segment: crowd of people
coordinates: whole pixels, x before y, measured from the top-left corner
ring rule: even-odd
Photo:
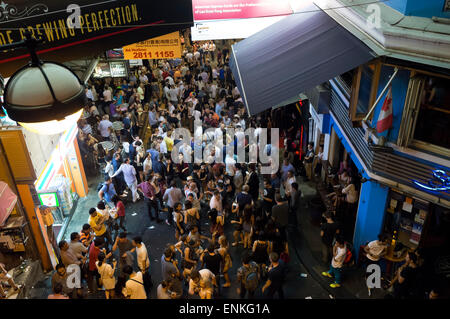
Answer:
[[[124,79],[92,79],[86,89],[86,106],[79,124],[78,142],[86,171],[94,176],[100,170],[104,175],[104,181],[97,187],[99,202],[89,210],[89,218],[81,230],[70,235],[70,242],[59,242],[60,262],[52,279],[53,298],[83,298],[85,284],[90,294],[102,289],[106,298],[149,299],[155,283],[158,299],[199,298],[203,299],[220,298],[233,281],[237,283],[236,296],[252,298],[256,295],[284,298],[283,288],[290,260],[287,233],[288,225],[297,225],[297,214],[302,196],[296,177],[303,166],[307,179],[312,180],[321,170],[322,149],[315,156],[313,143],[309,145],[302,164],[297,152],[300,144],[300,122],[298,112],[284,112],[280,109],[269,110],[252,117],[247,116],[243,102],[228,65],[230,49],[226,44],[220,48],[212,41],[185,46],[182,59],[158,60],[135,69]],[[143,202],[142,208],[151,220],[173,231],[173,241],[167,243],[161,259],[162,281],[154,283],[151,275],[152,269],[146,245],[138,234],[129,239],[126,213],[128,202]],[[331,266],[323,275],[334,279],[330,286],[336,288],[341,286],[341,268],[349,261],[351,248],[342,236],[342,229],[334,221],[340,217],[334,209],[325,213],[321,231],[323,246],[323,260]],[[336,175],[343,189],[329,195],[334,206],[350,212],[358,199],[349,165],[346,161]],[[262,162],[251,160],[247,153],[262,148],[268,153],[278,151],[280,168],[270,174],[261,174]],[[223,145],[233,145],[235,151],[231,155],[213,146],[210,157],[197,164],[183,159],[192,158],[193,153],[217,142],[221,137]],[[190,143],[181,143],[177,162],[172,157],[172,152],[183,140],[175,133],[177,128],[186,128],[195,137],[197,130],[214,129],[212,134],[203,134],[199,143],[192,137]],[[268,145],[262,145],[259,136],[263,128],[280,127],[280,141],[273,141],[268,137]],[[237,162],[237,150],[240,146],[246,150],[245,164]],[[244,133],[246,128],[254,128],[256,143],[252,143]],[[67,279],[73,271],[80,276],[75,285],[67,285]],[[368,246],[380,256],[382,239]],[[232,250],[240,248],[243,252],[238,260],[232,258]],[[234,137],[227,134],[227,127],[236,130]],[[396,287],[404,281],[399,274]]]
[[[257,291],[270,299],[277,293],[283,299],[283,288],[290,258],[286,236],[288,223],[296,223],[295,216],[301,196],[295,177],[295,149],[298,138],[295,116],[285,116],[278,110],[248,117],[228,64],[230,50],[228,46],[218,49],[212,41],[185,46],[182,59],[164,60],[135,69],[125,80],[93,79],[86,89],[86,107],[79,125],[78,139],[85,167],[93,173],[101,169],[105,180],[98,187],[99,203],[89,210],[89,218],[79,233],[71,233],[70,242],[61,241],[59,245],[61,258],[52,282],[55,299],[62,295],[82,299],[85,282],[91,294],[100,288],[104,290],[106,298],[123,298],[140,299],[149,297],[153,283],[147,248],[139,235],[128,239],[126,213],[127,202],[144,201],[149,220],[167,224],[173,232],[173,242],[168,243],[161,260],[163,281],[157,283],[157,297],[161,299],[198,297],[204,299],[219,298],[235,279],[238,283],[238,297],[253,297]],[[277,121],[288,127],[281,137],[286,145],[279,157],[284,164],[273,174],[260,175],[261,164],[257,161],[237,162],[236,151],[239,146],[248,150],[256,146],[249,143],[248,137],[241,140],[234,136],[227,135],[226,128],[232,128],[243,135],[246,128],[253,127],[256,133],[262,127],[276,127]],[[176,128],[186,128],[194,135],[199,123],[202,129],[214,128],[215,135],[222,133],[224,145],[235,144],[235,155],[223,154],[222,161],[217,161],[220,151],[216,149],[211,152],[212,160],[197,163],[175,162],[170,153],[181,140],[174,133]],[[217,138],[204,133],[200,143],[183,144],[179,150],[180,159],[190,157],[198,146],[203,150]],[[79,269],[80,279],[73,289],[64,282],[73,269]],[[241,245],[244,252],[240,260],[232,260],[230,251]],[[275,153],[279,140],[272,144],[269,136],[269,150]],[[233,263],[240,265],[236,273],[230,273]],[[206,220],[210,229],[201,226]]]

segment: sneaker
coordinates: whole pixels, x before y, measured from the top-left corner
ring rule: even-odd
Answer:
[[[326,272],[322,272],[322,275],[326,277],[332,278],[332,275],[330,273]]]
[[[341,285],[337,283],[334,283],[330,284],[330,287],[333,288],[337,288],[341,286]]]

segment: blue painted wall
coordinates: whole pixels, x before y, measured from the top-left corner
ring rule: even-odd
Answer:
[[[350,141],[347,141],[345,137],[331,116],[329,121],[330,125],[329,132],[331,132],[331,128],[335,128],[334,129],[340,141],[344,147],[347,151],[351,158],[351,159],[356,166],[358,170],[362,175],[363,177],[368,178],[369,178],[362,165],[359,161],[357,157],[354,153],[349,142]]]
[[[380,184],[374,181],[369,180],[368,182],[362,183],[357,215],[353,240],[354,253],[356,254],[356,259],[358,259],[359,247],[370,241],[375,240],[382,229],[384,218],[387,199],[389,191],[389,187]]]
[[[406,70],[399,70],[395,79],[391,82],[392,90],[393,116],[393,128],[377,135],[386,137],[391,142],[396,143],[399,133],[402,117],[410,76],[410,71]],[[394,72],[394,67],[382,66],[378,88],[376,96],[379,96],[387,83],[390,77]],[[371,123],[375,129],[380,112],[388,91],[387,90],[377,105]]]
[[[445,0],[390,0],[385,2],[385,4],[393,8],[403,14],[409,16],[414,16],[431,18],[434,16],[444,18],[450,18],[450,12],[445,12],[443,11]]]

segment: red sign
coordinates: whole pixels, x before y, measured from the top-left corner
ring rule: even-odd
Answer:
[[[288,0],[192,0],[194,17],[194,21],[228,19],[239,19],[265,17],[285,15],[291,14],[293,12]]]

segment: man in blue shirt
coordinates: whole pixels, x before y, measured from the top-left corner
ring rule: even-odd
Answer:
[[[117,194],[113,182],[112,184],[112,179],[108,176],[106,177],[105,178],[105,182],[102,187],[98,193],[98,195],[101,200],[105,200],[107,204],[111,207],[115,207],[115,206],[112,201],[113,196]]]
[[[149,113],[149,123],[152,128],[156,128],[158,125],[158,120],[156,118],[156,113],[154,108],[152,108]]]
[[[289,171],[296,171],[291,163],[289,163],[288,159],[284,159],[284,161],[281,169],[282,171],[282,180],[283,182],[286,181],[288,176],[287,175]]]
[[[151,155],[152,162],[154,162],[158,161],[159,156],[159,152],[154,148],[156,147],[155,144],[152,144],[152,146],[148,151],[147,149],[147,153],[150,153]]]

